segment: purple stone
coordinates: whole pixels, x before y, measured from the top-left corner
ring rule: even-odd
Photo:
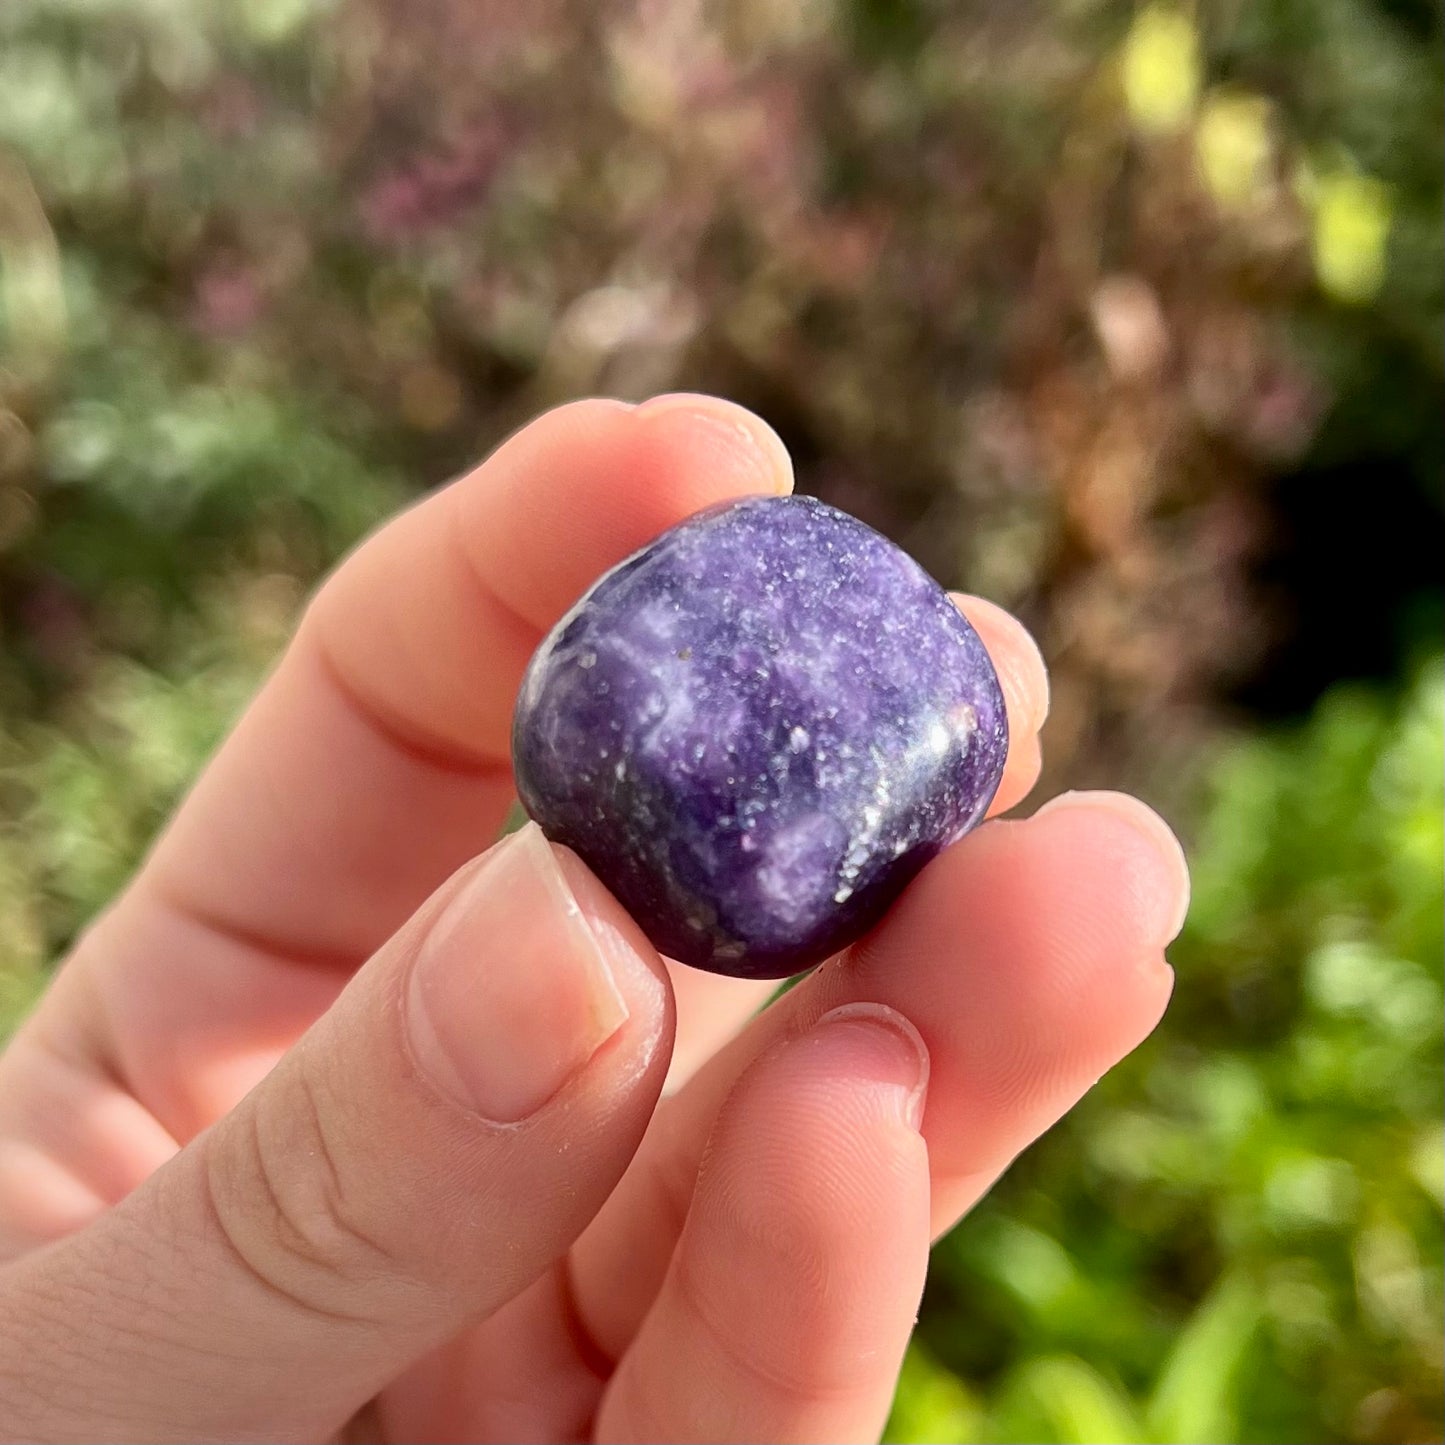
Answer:
[[[981,821],[1000,781],[1007,745],[1004,702],[995,672],[979,637],[937,584],[898,547],[859,521],[809,497],[744,500],[695,515],[605,574],[556,626],[537,651],[523,682],[514,722],[514,760],[520,799],[547,836],[574,849],[627,908],[662,953],[694,966],[740,977],[781,978],[821,961],[872,927],[924,863]]]

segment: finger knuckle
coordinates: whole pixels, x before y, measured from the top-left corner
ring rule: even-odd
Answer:
[[[337,1147],[318,1086],[299,1068],[292,1088],[284,1091],[259,1090],[230,1120],[226,1136],[208,1155],[206,1177],[209,1211],[225,1244],[241,1266],[261,1287],[310,1312],[367,1322],[377,1315],[378,1283],[406,1286],[410,1278],[406,1260],[368,1219],[358,1165]]]
[[[724,1305],[685,1250],[674,1269],[674,1288],[700,1357],[713,1359],[715,1370],[737,1382],[754,1399],[806,1409],[837,1398],[846,1398],[858,1389],[859,1374],[856,1360],[836,1357],[824,1332],[759,1330],[755,1321]],[[805,1304],[819,1298],[805,1283],[800,1289],[801,1301],[795,1296],[789,1313],[801,1319],[811,1315]],[[787,1334],[787,1342],[780,1348],[778,1334]]]

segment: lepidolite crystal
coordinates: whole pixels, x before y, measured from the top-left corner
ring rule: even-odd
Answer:
[[[514,762],[521,801],[549,837],[576,850],[665,955],[697,967],[742,977],[786,977],[820,961],[866,932],[929,859],[981,820],[1000,780],[1007,744],[1004,703],[993,667],[978,636],[935,582],[899,548],[858,520],[808,497],[748,499],[697,514],[604,575],[558,624],[537,651],[523,683],[514,720]]]

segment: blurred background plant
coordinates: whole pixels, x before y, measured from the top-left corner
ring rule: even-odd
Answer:
[[[1441,759],[1442,755],[1441,12],[1435,0],[1200,0],[1190,5],[1038,0],[5,0],[0,27],[0,1030],[13,1025],[74,931],[114,890],[257,680],[319,573],[391,508],[460,470],[539,408],[584,392],[721,391],[758,408],[791,445],[802,484],[899,538],[938,575],[1013,606],[1038,633],[1055,677],[1045,785],[1128,785],[1162,807],[1191,840],[1197,883],[1175,1004],[1159,1035],[1022,1161],[968,1225],[941,1246],[891,1430],[895,1440],[1430,1441],[1442,1439]]]

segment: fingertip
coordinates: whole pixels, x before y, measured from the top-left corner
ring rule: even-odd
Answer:
[[[1050,691],[1047,667],[1039,646],[1026,627],[1004,608],[982,597],[952,592],[950,597],[979,635],[993,663],[1005,695],[1011,731],[1016,735],[1040,730],[1049,712]]]
[[[917,1131],[922,1125],[930,1071],[929,1051],[918,1029],[901,1013],[881,1003],[857,1002],[840,1006],[823,1014],[803,1038],[810,1051],[809,1066],[846,1079],[854,1087],[876,1087],[885,1094],[907,1128]]]
[[[997,791],[988,809],[988,816],[993,817],[1009,811],[1025,799],[1036,784],[1042,772],[1042,751],[1039,737],[1036,733],[1014,732],[1010,737],[1004,772]]]
[[[650,1046],[655,1046],[659,1035],[666,1044],[675,1026],[675,1002],[669,973],[664,961],[630,914],[573,850],[557,843],[547,844],[575,904],[587,921],[587,926],[621,982],[631,1014],[641,1028],[651,1032]]]
[[[618,1094],[618,1063],[627,1075],[663,1066],[659,1056],[667,1013],[667,987],[660,960],[616,903],[570,852],[549,843],[535,823],[528,823],[462,870],[426,923],[407,974],[403,1008],[410,1061],[434,1090],[482,1121],[507,1127],[532,1119],[565,1092],[569,1102]]]
[[[1134,896],[1148,912],[1154,941],[1161,949],[1180,934],[1190,905],[1191,884],[1188,863],[1182,844],[1164,818],[1140,800],[1120,791],[1067,791],[1038,808],[1031,821],[1084,830],[1087,840],[1080,846],[1117,855]]]
[[[701,393],[683,392],[660,395],[643,402],[635,409],[639,423],[653,433],[681,436],[690,448],[695,464],[727,478],[731,489],[741,494],[788,495],[795,484],[791,457],[777,432],[757,414],[727,399]]]
[[[604,1396],[597,1433],[603,1439],[829,1440],[878,1438],[925,1280],[929,1241],[929,1159],[916,1124],[927,1067],[927,1049],[910,1021],[880,1004],[857,1002],[831,1011],[762,1051],[736,1081],[712,1122],[680,1238],[665,1250],[668,1269]]]
[[[1159,1015],[1162,1019],[1164,1011],[1172,997],[1176,981],[1176,973],[1168,961],[1160,954],[1148,960],[1145,967],[1150,980],[1158,990],[1160,997]]]
[[[783,494],[792,488],[792,468],[782,441],[764,421],[732,402],[699,394],[677,393],[635,405],[598,398],[570,402],[544,414],[513,435],[451,490],[460,547],[482,592],[530,628],[543,632],[604,572],[696,512],[742,496]]]

